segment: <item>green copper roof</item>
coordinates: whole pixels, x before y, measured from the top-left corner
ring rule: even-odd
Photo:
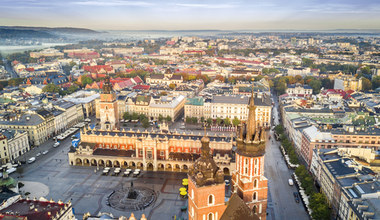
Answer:
[[[202,97],[196,97],[192,98],[188,98],[188,99],[186,103],[188,105],[193,105],[202,106],[204,105],[204,101]]]

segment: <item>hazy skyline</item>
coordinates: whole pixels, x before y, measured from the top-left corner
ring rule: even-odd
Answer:
[[[380,2],[376,0],[364,0],[360,1],[348,0],[290,0],[286,1],[280,0],[241,1],[213,0],[196,1],[184,0],[170,0],[162,2],[150,0],[135,1],[131,0],[1,0],[0,14],[0,25],[15,26],[81,27],[99,30],[190,30],[197,29],[244,30],[266,29],[275,30],[293,29],[304,30],[349,29],[380,29]]]

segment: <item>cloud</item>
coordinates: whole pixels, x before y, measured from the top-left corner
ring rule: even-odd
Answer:
[[[153,5],[155,4],[147,2],[141,1],[132,1],[114,0],[90,0],[86,1],[72,2],[72,3],[77,5],[94,6],[133,6],[148,7]]]
[[[239,6],[236,4],[199,4],[183,3],[179,3],[174,5],[176,5],[176,6],[192,8],[199,8],[216,9],[224,9],[235,8]]]
[[[303,11],[308,12],[330,13],[339,13],[358,14],[363,14],[368,13],[379,12],[379,5],[372,5],[370,6],[368,5],[352,4],[326,3],[328,4],[318,5],[304,5],[306,6],[299,8]]]

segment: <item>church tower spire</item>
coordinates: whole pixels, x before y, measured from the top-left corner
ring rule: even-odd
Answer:
[[[254,103],[254,97],[253,88],[252,86],[252,90],[250,99],[248,109],[249,109],[247,125],[247,131],[246,140],[248,141],[252,141],[253,136],[256,132],[256,107]]]
[[[254,213],[262,219],[266,219],[267,195],[267,180],[264,175],[264,165],[265,145],[266,133],[263,127],[257,127],[256,118],[256,113],[257,109],[254,103],[255,97],[252,87],[251,97],[248,106],[249,111],[248,115],[248,119],[244,130],[244,125],[239,128],[236,140],[237,147],[236,152],[236,168],[232,175],[232,191],[237,193],[237,194],[246,204],[252,211]]]

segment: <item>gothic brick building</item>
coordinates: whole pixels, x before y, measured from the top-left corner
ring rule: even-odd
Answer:
[[[246,124],[239,127],[236,139],[236,161],[235,168],[232,173],[232,196],[226,204],[224,180],[223,174],[210,155],[209,140],[205,135],[202,139],[201,157],[197,159],[193,166],[189,170],[189,186],[188,190],[189,196],[188,202],[189,206],[189,220],[236,220],[241,219],[250,220],[259,219],[263,220],[266,219],[267,198],[267,180],[264,175],[264,161],[266,133],[264,127],[258,127],[256,121],[256,107],[254,103],[254,97],[252,93],[249,105],[249,116]]]

